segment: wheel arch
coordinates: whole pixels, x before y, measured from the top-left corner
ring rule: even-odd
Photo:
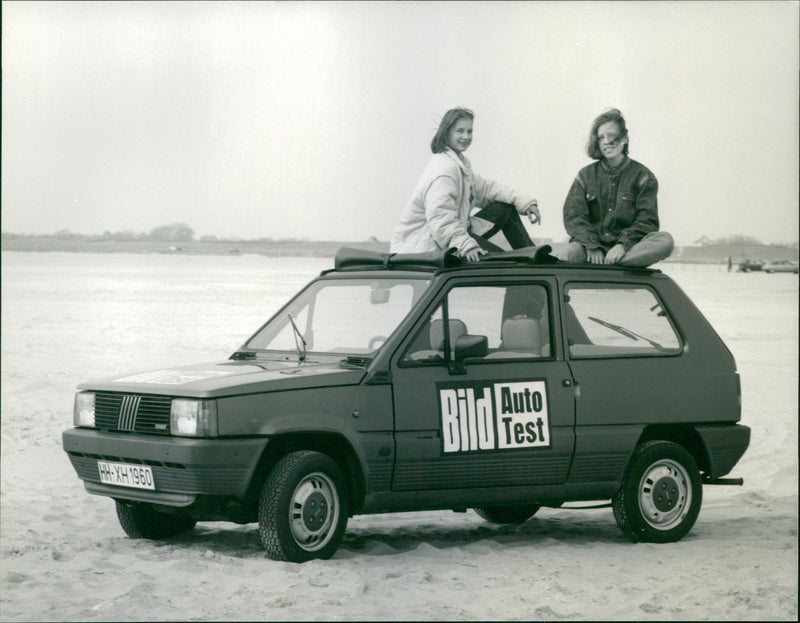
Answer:
[[[692,426],[680,425],[650,425],[645,427],[637,442],[637,446],[650,441],[667,441],[675,443],[681,446],[689,452],[695,461],[701,473],[708,473],[712,467],[707,448],[700,435]]]
[[[299,432],[278,435],[271,437],[259,460],[248,489],[246,498],[248,505],[257,505],[260,493],[269,472],[281,458],[292,452],[304,450],[319,452],[328,456],[336,462],[345,474],[350,513],[362,506],[365,495],[365,478],[357,455],[352,446],[342,434],[329,432]]]

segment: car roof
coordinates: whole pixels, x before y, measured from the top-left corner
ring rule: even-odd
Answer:
[[[618,265],[598,265],[587,263],[574,264],[561,261],[551,254],[552,249],[549,245],[486,254],[477,262],[469,262],[458,257],[455,248],[436,252],[406,254],[379,252],[342,246],[335,255],[334,268],[322,273],[365,271],[384,271],[436,273],[442,272],[531,267],[563,269],[569,271],[595,271],[632,272],[643,275],[661,273],[658,269],[634,267]]]

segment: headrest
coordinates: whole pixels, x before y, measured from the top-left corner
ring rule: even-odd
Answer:
[[[430,345],[432,350],[443,350],[444,336],[444,322],[440,319],[436,319],[431,322],[430,333]],[[463,321],[456,319],[449,320],[451,349],[458,337],[467,334],[466,326]]]
[[[533,353],[539,354],[542,347],[538,321],[532,318],[526,317],[514,317],[504,321],[502,328],[502,338],[505,349],[509,351]]]

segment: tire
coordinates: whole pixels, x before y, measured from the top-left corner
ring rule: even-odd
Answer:
[[[503,524],[513,524],[522,523],[528,520],[539,510],[540,505],[529,505],[496,506],[481,508],[475,508],[474,511],[482,518],[490,523]]]
[[[134,539],[166,539],[192,530],[196,523],[195,519],[187,514],[175,513],[165,513],[157,511],[149,503],[135,502],[126,502],[116,501],[116,509],[119,522],[128,537]]]
[[[681,445],[664,441],[650,441],[639,446],[631,459],[621,487],[612,500],[612,505],[615,519],[621,531],[633,541],[662,543],[678,541],[689,532],[698,517],[702,501],[702,485],[698,468],[694,459]]]
[[[261,491],[258,510],[259,530],[262,543],[270,558],[290,562],[303,562],[313,559],[328,559],[336,552],[343,538],[348,516],[348,504],[344,477],[341,468],[329,457],[321,453],[309,451],[297,451],[289,454],[281,459],[269,473]]]

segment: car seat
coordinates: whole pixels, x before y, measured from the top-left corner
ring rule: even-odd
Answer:
[[[436,319],[431,322],[430,333],[430,340],[431,348],[438,351],[443,351],[444,347],[444,321],[441,319]],[[463,321],[456,319],[449,320],[450,338],[451,349],[453,348],[458,337],[467,334],[467,328]]]
[[[541,356],[542,341],[539,323],[536,319],[525,316],[515,316],[504,321],[502,327],[501,334],[503,349],[488,355],[488,358],[501,358]]]
[[[433,319],[431,323],[429,331],[429,339],[430,349],[410,353],[409,357],[414,360],[440,360],[444,359],[444,321],[441,319]],[[451,352],[454,348],[457,337],[467,334],[467,329],[465,323],[457,318],[449,320]]]

